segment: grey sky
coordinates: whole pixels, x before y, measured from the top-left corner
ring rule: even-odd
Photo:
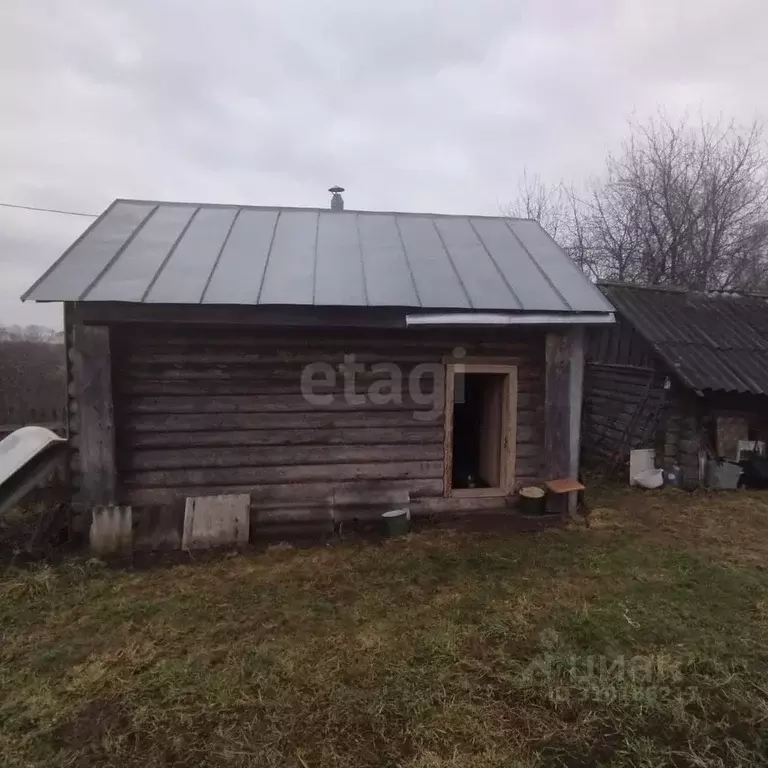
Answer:
[[[328,185],[343,184],[350,208],[494,214],[513,195],[524,167],[550,180],[581,180],[600,170],[605,153],[619,142],[629,115],[646,116],[662,104],[673,114],[686,109],[745,120],[768,115],[768,4],[763,0],[393,0],[375,3],[364,0],[221,0],[214,2],[182,0],[4,0],[0,5],[0,201],[99,212],[116,196],[261,204],[326,205]],[[59,305],[21,305],[18,297],[87,225],[86,219],[0,209],[0,323],[61,325]]]

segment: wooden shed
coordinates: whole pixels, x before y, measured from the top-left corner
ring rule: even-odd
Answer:
[[[768,443],[768,297],[757,294],[691,291],[678,288],[641,286],[607,283],[599,286],[616,309],[616,324],[590,334],[585,381],[584,462],[615,469],[624,465],[632,448],[654,448],[659,467],[681,466],[686,486],[697,486],[704,478],[704,462],[711,458],[737,459],[739,443]]]
[[[503,504],[521,484],[577,474],[585,325],[612,322],[611,306],[536,222],[508,218],[344,211],[337,192],[334,210],[174,203],[117,199],[29,290],[24,299],[63,302],[69,365],[69,416],[73,501],[81,510],[130,504],[136,543],[174,542],[186,499],[227,493],[250,496],[252,530],[328,523],[328,508],[408,491],[412,511],[433,513]]]

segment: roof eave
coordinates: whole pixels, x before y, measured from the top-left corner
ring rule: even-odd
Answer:
[[[518,313],[478,311],[474,312],[422,313],[406,314],[406,326],[447,326],[451,327],[486,326],[574,325],[603,325],[615,323],[613,312],[596,313],[522,312]]]

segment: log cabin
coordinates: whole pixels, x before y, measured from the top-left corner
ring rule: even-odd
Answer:
[[[248,494],[252,531],[296,531],[329,521],[328,508],[347,498],[372,502],[406,492],[414,515],[504,506],[521,485],[578,474],[585,326],[612,322],[612,306],[535,221],[500,217],[347,211],[336,187],[330,209],[240,206],[117,199],[24,295],[24,300],[63,302],[68,365],[68,421],[73,506],[84,513],[115,505],[132,507],[135,545],[175,545],[186,499],[223,494]]]
[[[625,467],[631,448],[653,448],[657,466],[669,470],[678,467],[685,487],[693,488],[705,482],[707,461],[740,458],[739,444],[768,444],[768,295],[740,292],[700,291],[660,286],[641,286],[606,282],[598,285],[617,311],[615,324],[589,333],[585,382],[584,459],[596,468],[614,471]]]

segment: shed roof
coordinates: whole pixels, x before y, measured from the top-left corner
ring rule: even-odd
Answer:
[[[688,291],[676,289],[608,284],[600,284],[601,289],[622,316],[648,341],[659,356],[685,384],[694,389],[759,394],[768,394],[768,302],[765,297],[756,294]]]
[[[611,308],[602,295],[536,221],[491,217],[351,211],[116,200],[25,294],[24,300],[193,304],[376,306],[478,310],[567,312],[610,312]]]

